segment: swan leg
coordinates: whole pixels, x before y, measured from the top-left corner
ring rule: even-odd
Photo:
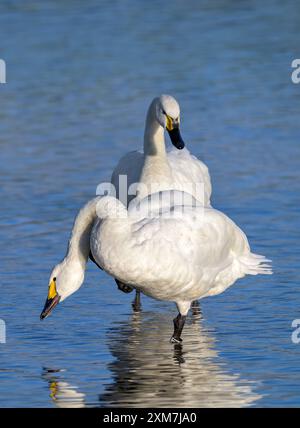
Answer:
[[[141,299],[140,294],[141,294],[139,290],[136,290],[135,298],[133,302],[132,303],[133,310],[136,312],[139,312],[141,309]]]
[[[174,320],[173,319],[174,327],[174,332],[172,337],[171,338],[171,343],[179,343],[182,341],[181,336],[182,331],[185,323],[186,317],[186,315],[181,315],[180,312]]]
[[[129,293],[133,291],[133,287],[122,282],[117,279],[115,279],[115,281],[118,287],[118,289],[125,293]]]
[[[173,335],[170,339],[171,343],[178,343],[182,342],[181,335],[186,319],[186,317],[191,306],[191,301],[177,301],[176,304],[179,312],[177,316],[173,321],[174,325],[174,331]]]

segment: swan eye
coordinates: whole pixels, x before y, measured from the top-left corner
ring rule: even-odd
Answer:
[[[54,277],[53,279],[54,283],[56,281],[56,277]]]
[[[167,115],[164,109],[162,109],[162,113],[165,115]]]

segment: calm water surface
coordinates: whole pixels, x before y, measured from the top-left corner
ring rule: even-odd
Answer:
[[[291,83],[291,61],[299,56],[300,4],[295,1],[175,1],[171,3],[128,1],[117,2],[79,1],[7,1],[0,3],[0,55],[7,63],[7,85],[0,85],[1,208],[0,213],[1,285],[0,318],[6,322],[7,342],[0,345],[0,406],[11,406],[288,406],[300,406],[300,345],[291,343],[292,319],[300,318],[299,265],[300,87]],[[187,321],[182,348],[168,343],[176,310],[174,305],[143,298],[143,312],[134,315],[131,306],[132,295],[121,294],[110,277],[89,263],[85,282],[80,291],[65,302],[44,322],[39,321],[51,268],[63,257],[74,215],[81,205],[95,194],[96,184],[107,179],[121,154],[141,146],[145,113],[151,98],[162,92],[172,93],[180,101],[182,112],[182,133],[191,151],[205,161],[210,168],[213,184],[213,204],[234,219],[247,234],[254,252],[265,254],[273,260],[275,275],[244,278],[222,295],[203,300]]]

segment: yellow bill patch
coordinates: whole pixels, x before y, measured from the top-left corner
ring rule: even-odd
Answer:
[[[51,390],[50,396],[54,401],[56,398],[57,391],[58,389],[57,382],[55,381],[53,382],[51,382],[50,387],[50,392]]]
[[[166,115],[166,121],[167,119],[166,126],[167,130],[169,131],[173,130],[173,120],[169,117],[171,116]]]
[[[48,295],[48,299],[50,299],[54,298],[57,294],[55,281],[53,280],[52,280],[49,286]]]

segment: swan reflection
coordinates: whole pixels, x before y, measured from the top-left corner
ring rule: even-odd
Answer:
[[[134,312],[127,322],[115,324],[108,332],[107,343],[114,360],[106,366],[110,372],[109,383],[98,385],[105,389],[99,396],[98,406],[103,407],[239,407],[251,406],[262,397],[255,391],[257,385],[242,378],[237,374],[232,374],[224,361],[218,356],[213,335],[203,325],[201,313],[198,306],[194,306],[192,309],[193,315],[188,319],[183,343],[173,345],[169,341],[172,332],[168,322],[171,315],[166,306],[161,312]],[[48,383],[50,398],[57,407],[90,407],[95,405],[95,401],[89,403],[86,396],[87,387],[85,393],[81,392],[71,381],[67,381],[63,370],[43,368],[42,378]],[[93,380],[100,379],[95,371]]]
[[[77,387],[71,385],[65,381],[60,378],[60,373],[63,371],[54,369],[44,368],[43,371],[42,378],[48,382],[50,397],[57,407],[66,408],[78,408],[85,407],[85,394],[78,391]]]
[[[108,345],[115,360],[107,366],[111,371],[113,382],[106,386],[106,390],[99,398],[100,406],[133,407],[238,407],[249,406],[262,397],[254,392],[255,384],[242,380],[238,374],[231,374],[221,362],[214,346],[214,340],[211,334],[207,332],[202,325],[202,318],[199,308],[194,306],[193,315],[187,324],[183,344],[173,346],[168,340],[171,334],[169,322],[170,315],[167,311],[152,313],[134,313],[129,324],[113,326],[108,335]]]

